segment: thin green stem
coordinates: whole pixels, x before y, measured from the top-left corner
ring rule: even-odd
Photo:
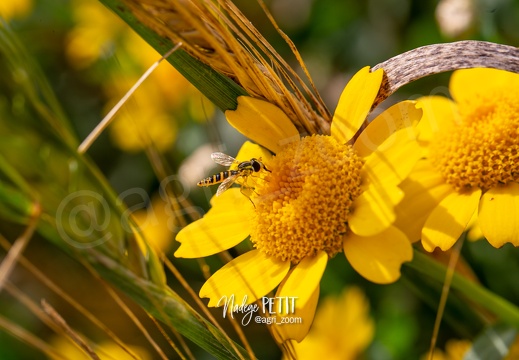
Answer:
[[[454,272],[452,280],[452,288],[458,290],[471,300],[497,316],[503,322],[519,327],[519,308],[511,303],[478,284]],[[416,250],[414,252],[414,260],[406,265],[440,282],[444,282],[447,270],[445,266],[435,261],[431,258]]]

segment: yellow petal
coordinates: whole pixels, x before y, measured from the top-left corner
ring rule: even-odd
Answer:
[[[319,283],[326,267],[328,260],[328,255],[322,251],[315,256],[304,258],[291,272],[289,276],[277,292],[287,296],[295,296],[292,294],[297,294],[298,298],[297,302],[299,306],[304,307]]]
[[[394,186],[402,182],[409,174],[419,159],[424,157],[420,147],[411,134],[405,128],[394,133],[366,158],[364,168],[369,178],[369,182],[376,184],[382,188],[393,185]]]
[[[431,252],[438,246],[443,251],[449,250],[458,239],[466,228],[472,216],[476,210],[481,196],[481,189],[475,189],[464,193],[454,192],[445,197],[429,216],[426,221],[422,233],[422,244],[425,250]]]
[[[459,121],[459,116],[456,104],[451,100],[445,97],[439,96],[428,96],[417,99],[423,111],[423,115],[421,120],[417,127],[420,141],[428,142],[433,141],[438,131],[447,132],[449,128]]]
[[[276,106],[266,101],[244,96],[238,97],[238,106],[236,110],[228,110],[224,113],[229,123],[245,136],[275,153],[279,152],[282,146],[293,141],[299,140],[299,132],[284,112]]]
[[[249,160],[253,158],[260,159],[264,162],[268,162],[272,156],[270,152],[263,147],[248,141],[245,141],[240,149],[237,154],[236,159],[240,161],[245,161]]]
[[[493,93],[494,89],[499,89],[504,87],[517,88],[519,87],[519,74],[508,72],[501,70],[485,68],[474,68],[455,71],[452,75],[450,80],[449,89],[453,98],[458,102],[462,102],[466,100],[471,100],[478,97],[478,93],[487,92]]]
[[[354,202],[354,207],[352,216],[348,219],[349,228],[356,234],[362,236],[372,236],[388,228],[395,220],[394,206],[403,198],[404,194],[397,186],[387,186],[383,188],[371,183],[367,188]]]
[[[412,261],[412,248],[411,244],[403,233],[395,227],[392,226],[384,231],[374,236],[366,237],[359,236],[355,234],[349,234],[344,242],[344,252],[346,257],[354,269],[365,278],[373,282],[381,284],[386,284],[396,281],[400,276],[400,268],[403,262]]]
[[[291,299],[295,299],[292,306],[284,306],[280,309],[275,309],[275,315],[271,311],[270,314],[276,316],[276,324],[274,328],[279,342],[283,342],[289,339],[293,339],[299,342],[305,337],[312,323],[319,295],[319,284],[327,264],[328,256],[325,252],[321,252],[313,257],[306,257],[296,266],[292,270],[279,287],[276,294],[276,298],[283,299],[287,299],[288,303],[292,303]],[[296,319],[301,320],[290,324],[289,322]],[[282,300],[278,300],[278,303],[285,304]],[[288,322],[284,323],[283,316]]]
[[[283,314],[282,316],[287,316],[287,319],[301,319],[300,323],[296,322],[292,323],[281,323],[281,316],[276,315],[277,323],[273,329],[276,340],[280,343],[282,343],[290,339],[300,342],[305,338],[312,324],[317,306],[318,303],[320,288],[318,283],[317,286],[313,288],[309,296],[306,300],[304,306],[299,301],[299,297],[295,301],[295,310],[293,314]],[[292,296],[298,296],[298,293],[288,292],[280,288],[276,295],[277,297]],[[305,291],[304,286],[300,286],[299,289]]]
[[[223,306],[225,302],[229,302],[233,296],[234,304],[249,304],[273,290],[283,279],[287,274],[290,268],[290,261],[282,262],[272,257],[266,255],[262,252],[258,250],[252,250],[242,255],[228,263],[210,277],[201,288],[199,295],[210,299],[208,306],[212,307],[217,306]]]
[[[408,129],[410,138],[414,138],[415,134],[414,128],[422,116],[422,110],[416,101],[402,101],[392,106],[374,119],[362,132],[359,136],[354,145],[355,149],[360,156],[365,157],[372,153],[375,150],[393,133],[402,129]]]
[[[445,183],[443,178],[432,166],[429,160],[424,159],[419,161],[407,179],[404,180],[399,186],[403,191],[405,195],[401,202],[395,207],[396,219],[394,225],[406,234],[409,240],[414,242],[420,240],[423,227],[427,218],[436,206],[449,194],[454,191],[450,185]]]
[[[383,75],[383,70],[381,69],[371,73],[369,67],[364,67],[355,74],[346,86],[341,95],[333,117],[331,128],[331,135],[340,143],[346,143],[353,137],[367,116],[379,91]]]
[[[210,211],[202,218],[190,224],[184,228],[177,234],[176,238],[181,244],[175,253],[175,257],[192,258],[203,257],[217,253],[230,248],[236,245],[245,239],[250,233],[250,223],[254,209],[248,198],[241,194],[240,188],[232,188],[225,191],[220,197],[213,197],[211,201],[212,207]]]
[[[519,183],[511,183],[505,186],[498,186],[489,190],[483,195],[479,204],[479,211],[478,218],[480,227],[482,232],[491,245],[498,248],[509,242],[515,246],[519,246]]]

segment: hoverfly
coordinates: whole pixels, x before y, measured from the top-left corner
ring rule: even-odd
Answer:
[[[242,189],[243,194],[243,188],[248,188],[245,184],[247,177],[262,170],[263,169],[270,172],[261,161],[261,159],[252,158],[251,160],[241,162],[230,156],[220,152],[211,153],[211,157],[217,164],[225,166],[230,166],[233,164],[238,164],[236,170],[227,170],[206,178],[198,182],[197,185],[201,187],[205,187],[216,184],[220,184],[215,195],[217,196],[221,195],[226,190],[237,180],[243,178]]]

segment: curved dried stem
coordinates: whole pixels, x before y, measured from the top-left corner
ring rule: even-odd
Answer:
[[[429,45],[417,48],[396,56],[373,67],[373,70],[384,69],[385,74],[382,85],[373,107],[378,105],[401,87],[414,81],[427,76],[444,72],[468,68],[494,68],[519,73],[519,48],[482,41],[461,41],[450,43]]]

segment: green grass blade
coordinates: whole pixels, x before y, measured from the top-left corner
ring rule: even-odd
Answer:
[[[196,87],[210,100],[219,108],[223,111],[236,109],[237,105],[236,97],[247,94],[244,89],[228,78],[192,57],[184,51],[180,49],[171,55],[168,60],[186,79]],[[164,54],[174,46],[169,39],[164,38],[145,26],[136,19],[123,1],[117,0],[99,0],[124,21],[158,52]]]
[[[31,214],[31,204],[38,203],[41,207],[41,217],[38,223],[38,232],[80,262],[97,271],[102,277],[121,290],[159,320],[170,326],[217,358],[224,359],[241,358],[237,352],[246,353],[239,345],[232,346],[221,332],[201,316],[166,285],[163,268],[155,252],[145,244],[143,250],[133,232],[129,231],[126,209],[95,165],[87,158],[77,154],[76,148],[78,143],[43,75],[19,42],[9,30],[0,25],[0,155],[0,216],[3,222],[7,221],[27,224]]]

